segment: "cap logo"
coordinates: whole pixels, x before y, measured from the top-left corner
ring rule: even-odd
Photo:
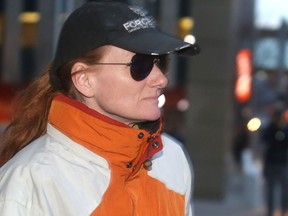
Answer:
[[[135,6],[128,6],[130,10],[137,14],[137,15],[141,17],[138,19],[131,20],[123,24],[124,28],[130,33],[141,29],[151,28],[155,28],[156,27],[156,23],[153,17],[149,16],[148,15],[148,11],[145,10],[141,7],[137,6],[133,5]]]
[[[155,22],[153,18],[151,17],[143,17],[138,19],[129,21],[123,24],[124,28],[130,33],[137,30],[142,29],[151,28],[155,28]]]

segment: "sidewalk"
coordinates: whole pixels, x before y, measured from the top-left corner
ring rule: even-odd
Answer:
[[[235,177],[228,189],[226,197],[223,201],[213,201],[195,200],[194,204],[195,216],[265,216],[265,212],[266,210],[262,198],[254,194],[255,190],[250,191],[250,194],[244,194],[248,192],[245,188],[245,181],[241,181],[244,179],[240,177]],[[252,199],[254,199],[257,198],[257,200],[254,200],[254,204]],[[249,196],[251,197],[246,197]]]
[[[242,173],[237,173],[233,167],[228,168],[227,190],[226,195],[224,200],[220,201],[198,200],[196,199],[194,202],[194,216],[265,216],[266,210],[264,203],[264,183],[261,175],[261,171],[255,164],[251,164],[248,157],[248,164],[247,169]],[[228,159],[227,164],[232,164],[231,159]]]

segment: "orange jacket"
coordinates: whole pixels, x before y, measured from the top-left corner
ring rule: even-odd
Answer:
[[[0,214],[4,216],[14,212],[1,212],[7,205],[7,199],[11,200],[15,199],[15,203],[31,203],[25,208],[32,216],[31,212],[41,212],[45,215],[86,215],[109,216],[172,216],[192,215],[190,202],[191,186],[191,171],[186,157],[180,145],[167,136],[160,135],[160,128],[152,133],[142,129],[132,128],[102,115],[76,101],[62,95],[58,95],[54,98],[49,115],[49,122],[47,134],[28,146],[26,154],[22,152],[6,164],[0,172],[0,178],[6,179],[0,182],[0,188],[8,182],[12,181],[22,175],[21,179],[25,182],[21,187],[26,187],[24,195],[15,196],[6,188],[0,194]],[[29,177],[20,172],[16,175],[14,170],[29,170]],[[41,146],[41,151],[34,146]],[[42,187],[43,181],[47,187]],[[29,153],[31,157],[25,156]],[[36,199],[34,193],[38,194]]]

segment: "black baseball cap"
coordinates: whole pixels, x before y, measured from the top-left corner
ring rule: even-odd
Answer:
[[[130,5],[120,2],[103,0],[101,1],[91,1],[84,4],[74,11],[67,19],[64,24],[60,33],[55,55],[50,72],[50,81],[53,87],[59,86],[59,80],[57,74],[59,68],[70,61],[79,57],[87,52],[99,47],[106,45],[112,45],[135,53],[151,55],[161,55],[173,53],[190,56],[198,54],[200,50],[198,44],[191,44],[162,32],[157,27],[154,18],[149,15],[146,10],[138,6]]]

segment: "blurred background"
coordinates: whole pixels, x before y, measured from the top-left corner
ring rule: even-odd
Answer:
[[[159,0],[123,0],[121,2],[136,3],[145,7],[156,17],[162,30],[185,40],[199,43],[201,47],[201,55],[192,58],[172,57],[170,68],[170,83],[162,99],[165,126],[164,130],[183,143],[192,161],[194,173],[194,210],[196,216],[265,216],[267,211],[265,190],[267,183],[263,175],[264,157],[267,150],[262,132],[269,126],[273,113],[281,111],[283,124],[286,125],[288,118],[287,106],[288,68],[288,0]],[[52,59],[58,35],[64,20],[73,9],[88,0],[0,0],[0,135],[11,119],[11,99],[36,77]],[[280,199],[276,197],[274,215],[279,215]],[[280,194],[281,190],[276,190],[275,194]]]

